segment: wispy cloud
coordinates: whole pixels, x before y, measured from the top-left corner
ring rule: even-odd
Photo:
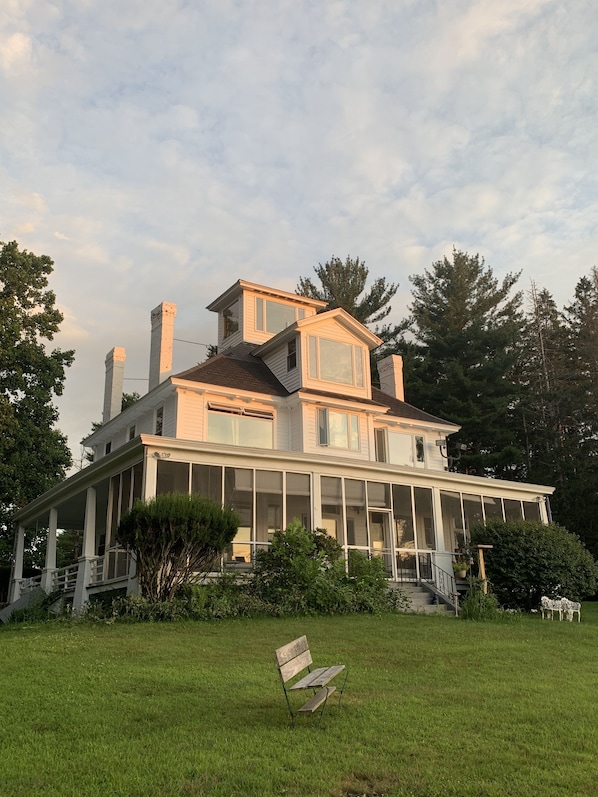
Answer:
[[[589,0],[567,5],[553,0],[447,0],[441,3],[385,0],[357,3],[346,0],[199,0],[145,0],[92,2],[5,0],[0,7],[0,236],[55,259],[52,285],[66,314],[59,345],[78,349],[61,404],[61,425],[75,445],[101,413],[104,355],[114,344],[127,347],[127,377],[146,378],[150,310],[164,299],[178,304],[177,336],[206,343],[215,340],[214,322],[204,307],[239,276],[289,289],[333,254],[364,257],[373,277],[383,275],[402,285],[392,309],[398,319],[408,311],[409,277],[457,246],[481,253],[498,274],[522,270],[523,288],[533,279],[566,302],[577,279],[594,265],[598,239],[595,76],[598,72],[595,12]],[[181,368],[203,356],[180,347]]]

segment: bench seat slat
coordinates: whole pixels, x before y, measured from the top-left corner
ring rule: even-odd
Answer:
[[[345,665],[336,665],[334,666],[317,668],[300,679],[297,683],[290,687],[290,691],[323,687],[333,679],[339,673],[345,669]]]
[[[298,713],[312,713],[318,709],[327,700],[328,696],[336,690],[336,686],[329,686],[323,688],[305,703],[302,707],[298,709]]]

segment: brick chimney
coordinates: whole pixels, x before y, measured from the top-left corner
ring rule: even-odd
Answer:
[[[102,422],[106,423],[121,412],[122,402],[125,359],[125,349],[122,347],[115,347],[106,355],[105,364],[105,386],[103,410]]]
[[[174,330],[174,320],[176,316],[176,305],[168,302],[163,302],[151,312],[151,341],[149,375],[149,387],[150,391],[170,376],[172,369]]]
[[[380,379],[380,386],[381,390],[399,400],[404,401],[403,367],[403,360],[401,355],[392,354],[376,363]]]

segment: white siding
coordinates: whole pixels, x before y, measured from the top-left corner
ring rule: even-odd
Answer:
[[[287,372],[287,343],[285,343],[264,358],[264,362],[270,370],[289,392],[294,392],[301,387],[301,359],[298,340],[297,359],[297,367]]]
[[[176,438],[190,440],[201,441],[205,439],[204,434],[204,409],[205,403],[203,395],[198,394],[191,391],[179,390],[178,395],[177,429],[176,434]]]

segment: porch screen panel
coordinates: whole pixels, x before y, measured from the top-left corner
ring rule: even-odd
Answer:
[[[465,544],[465,533],[460,495],[458,492],[446,491],[440,491],[444,541],[445,551],[455,551],[463,548]]]
[[[405,485],[392,484],[393,510],[393,515],[395,531],[395,539],[397,548],[402,548],[415,549],[415,533],[413,521],[413,512],[411,486]]]
[[[541,522],[540,504],[536,502],[527,501],[523,501],[524,519],[530,521],[536,521]]]
[[[156,495],[176,492],[189,494],[189,463],[177,462],[159,460],[157,464],[157,472]]]
[[[270,542],[275,531],[282,529],[282,472],[257,470],[256,475],[256,541],[266,543]]]
[[[296,518],[303,524],[303,526],[309,529],[311,528],[311,505],[310,476],[307,474],[293,473],[286,473],[286,526]]]
[[[432,491],[430,488],[414,487],[414,493],[416,520],[417,544],[419,549],[435,549],[435,538],[432,495]]]
[[[365,493],[365,482],[360,480],[345,479],[345,498],[347,518],[347,544],[351,546],[368,547],[367,524],[366,502]]]
[[[199,494],[209,498],[216,502],[219,506],[222,504],[222,466],[192,464],[192,475],[191,492],[194,494]]]
[[[334,537],[342,546],[344,543],[344,531],[341,478],[335,477],[331,477],[321,476],[321,483],[322,509],[322,524],[330,536]]]
[[[225,485],[224,504],[234,509],[240,519],[239,528],[227,555],[227,558],[238,563],[251,563],[251,545],[253,525],[253,471],[248,469],[225,467]]]
[[[109,480],[105,480],[96,486],[95,530],[96,534],[96,554],[103,557],[106,547],[106,535],[108,519],[110,484]]]
[[[367,485],[367,490],[368,506],[370,507],[390,509],[390,485],[386,483],[368,482]]]
[[[500,497],[493,497],[485,496],[483,500],[485,517],[487,519],[495,519],[502,520],[504,519],[503,515],[502,500]]]
[[[138,500],[142,500],[143,480],[143,463],[140,462],[133,466],[133,486],[132,497],[133,505]]]
[[[505,515],[505,520],[523,520],[521,504],[520,500],[509,499],[503,499]]]
[[[120,518],[131,508],[132,504],[131,492],[132,484],[132,473],[131,469],[123,470],[121,477],[121,497]]]
[[[483,524],[483,517],[481,496],[477,495],[466,494],[464,493],[462,497],[463,501],[463,508],[465,521],[465,525],[468,543],[470,541],[472,528],[477,525]]]

